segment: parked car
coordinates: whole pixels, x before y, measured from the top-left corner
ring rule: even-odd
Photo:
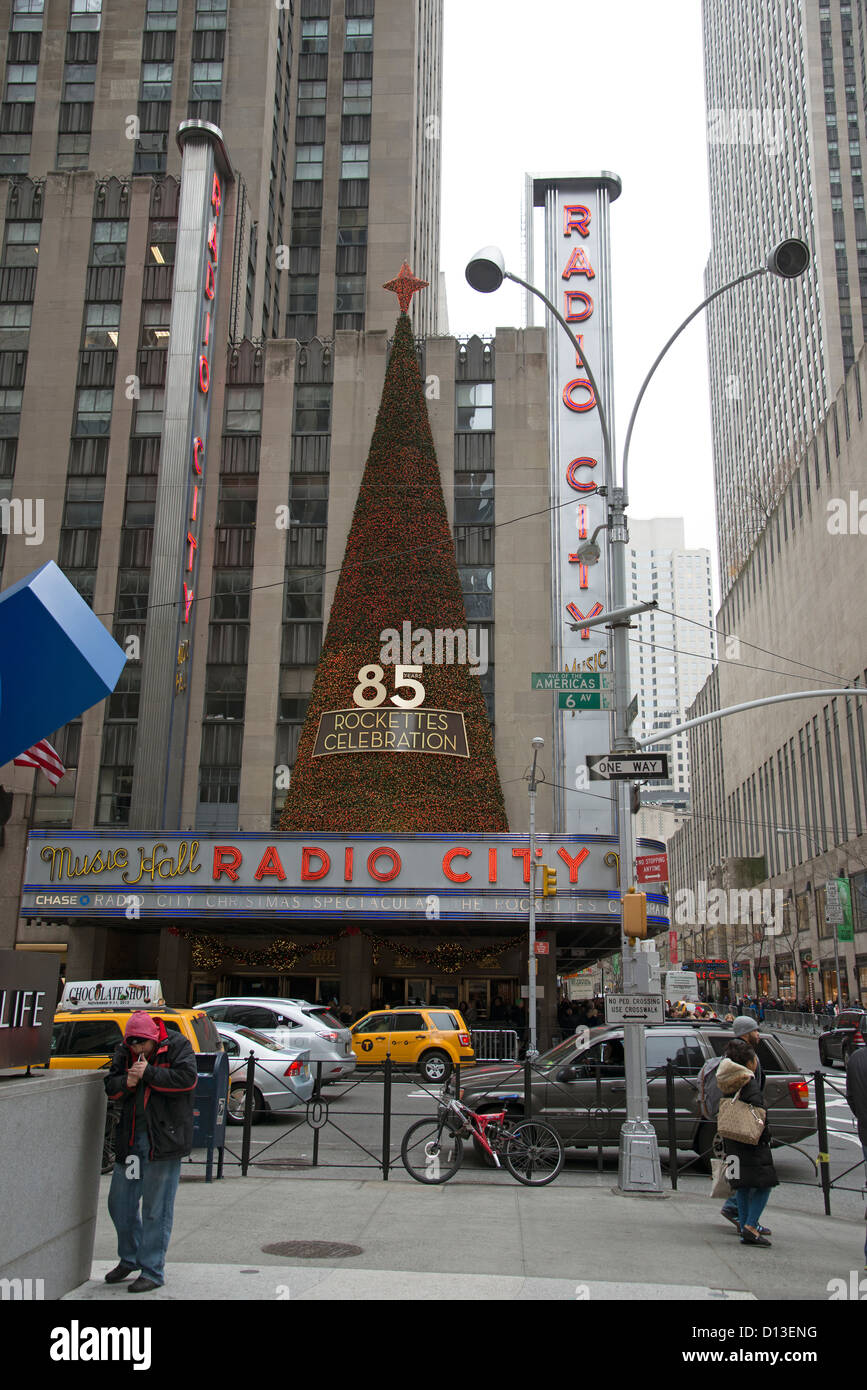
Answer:
[[[435,1084],[444,1082],[450,1077],[455,1065],[470,1065],[474,1060],[470,1031],[459,1011],[444,1007],[417,1007],[373,1011],[361,1017],[351,1028],[352,1045],[360,1065],[379,1065],[389,1056],[395,1064],[417,1066],[423,1081]]]
[[[608,1026],[593,1029],[583,1045],[571,1036],[535,1060],[532,1072],[532,1113],[556,1129],[566,1147],[616,1146],[626,1114],[626,1086],[622,1027]],[[676,1147],[696,1151],[707,1169],[716,1125],[701,1118],[696,1085],[698,1073],[706,1060],[722,1054],[734,1035],[725,1025],[679,1020],[645,1027],[647,1074],[656,1073],[670,1060],[678,1070],[674,1086]],[[815,1109],[810,1102],[807,1079],[797,1068],[778,1038],[763,1034],[757,1051],[765,1076],[764,1090],[772,1135],[776,1141],[797,1143],[817,1132]],[[461,1086],[461,1098],[476,1110],[506,1110],[516,1115],[524,1114],[524,1071],[521,1064],[479,1065]],[[665,1076],[657,1076],[648,1081],[649,1115],[661,1146],[669,1147]]]
[[[269,1037],[253,1029],[220,1024],[216,1030],[230,1059],[227,1116],[230,1123],[243,1123],[246,1094],[246,1078],[247,1060],[252,1051],[256,1060],[253,1083],[253,1119],[261,1118],[268,1113],[289,1111],[309,1101],[315,1085],[309,1064],[309,1050],[288,1050]]]
[[[861,1008],[843,1010],[836,1019],[830,1020],[829,1025],[818,1037],[818,1048],[820,1061],[823,1066],[832,1066],[839,1060],[845,1067],[853,1051],[865,1045],[865,1035],[867,1035],[867,1013]]]
[[[290,1050],[309,1050],[312,1076],[317,1076],[317,1063],[321,1063],[322,1084],[337,1082],[353,1074],[356,1064],[349,1029],[331,1014],[326,1006],[295,999],[232,996],[213,999],[198,1006],[216,1023],[251,1028]]]

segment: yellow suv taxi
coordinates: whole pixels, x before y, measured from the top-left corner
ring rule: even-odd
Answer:
[[[165,1004],[159,982],[84,981],[67,984],[55,1015],[49,1069],[97,1069],[110,1063],[118,1044],[122,1042],[127,1022],[132,1012],[142,1011],[163,1022],[167,1032],[178,1031],[187,1039],[196,1053],[222,1051],[222,1046],[214,1022],[204,1013],[196,1008],[170,1007]]]
[[[416,1006],[373,1011],[360,1018],[350,1029],[353,1050],[360,1066],[380,1064],[389,1056],[394,1064],[416,1066],[423,1080],[431,1084],[445,1083],[458,1062],[462,1066],[472,1064],[474,1056],[469,1029],[460,1013],[446,1006]]]

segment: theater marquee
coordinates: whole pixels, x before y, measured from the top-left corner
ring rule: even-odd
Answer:
[[[158,838],[127,831],[104,837],[83,832],[34,832],[29,838],[20,913],[24,918],[101,919],[319,918],[480,921],[525,919],[529,908],[530,850],[521,835],[308,835],[231,833],[219,838],[165,833]],[[619,920],[615,840],[607,836],[537,836],[539,861],[558,869],[557,896],[538,900],[537,912],[549,924]],[[667,926],[667,897],[649,893],[650,921]]]

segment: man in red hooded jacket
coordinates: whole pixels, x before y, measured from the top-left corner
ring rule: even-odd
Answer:
[[[130,1015],[123,1040],[116,1050],[105,1083],[107,1096],[123,1103],[115,1140],[116,1160],[109,1197],[109,1212],[117,1232],[119,1264],[105,1276],[107,1283],[119,1283],[138,1270],[140,1276],[127,1288],[130,1293],[146,1292],[163,1285],[165,1258],[172,1227],[174,1203],[180,1176],[180,1160],[191,1152],[193,1133],[193,1097],[197,1080],[197,1065],[191,1045],[179,1032],[168,1033],[162,1021],[141,1010]]]

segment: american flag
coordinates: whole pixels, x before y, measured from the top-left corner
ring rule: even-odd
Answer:
[[[56,751],[47,739],[43,739],[21,754],[13,760],[13,765],[40,769],[55,788],[59,781],[65,774],[66,769]]]

